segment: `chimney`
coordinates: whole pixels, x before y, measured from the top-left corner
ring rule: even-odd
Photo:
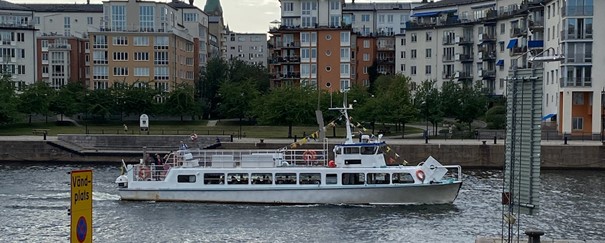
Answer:
[[[193,5],[194,4],[194,0],[189,0],[190,5]]]

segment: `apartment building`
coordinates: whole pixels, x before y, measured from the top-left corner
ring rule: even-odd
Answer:
[[[605,70],[598,68],[604,65],[605,50],[598,46],[605,46],[605,39],[597,37],[605,35],[605,29],[592,27],[595,23],[605,23],[605,12],[596,10],[605,9],[605,1],[581,0],[566,1],[556,0],[546,1],[544,8],[546,46],[564,54],[565,59],[559,63],[545,63],[545,74],[546,84],[545,97],[548,101],[545,114],[556,115],[556,119],[559,133],[587,136],[591,134],[594,139],[601,139],[605,125],[604,101],[605,91]]]
[[[36,35],[36,61],[37,65],[36,74],[36,81],[40,81],[48,83],[51,88],[59,89],[70,82],[81,82],[84,84],[90,75],[90,52],[88,34],[88,28],[100,25],[103,15],[103,6],[100,4],[20,4],[21,6],[26,7],[34,12],[34,24],[37,30]]]
[[[354,73],[356,69],[354,61],[355,57],[356,41],[351,38],[351,26],[342,23],[342,10],[344,1],[340,0],[320,1],[293,0],[287,1],[283,0],[281,4],[281,26],[270,29],[271,38],[269,42],[271,60],[279,60],[270,64],[269,69],[272,75],[272,87],[284,85],[306,85],[332,91],[349,90],[352,81],[356,78]]]
[[[91,66],[92,76],[88,85],[92,89],[107,89],[115,83],[124,83],[144,86],[146,82],[152,82],[156,89],[164,91],[171,91],[177,84],[184,83],[193,85],[196,78],[195,60],[199,57],[194,51],[195,44],[194,37],[184,28],[183,15],[179,10],[166,3],[131,0],[126,1],[107,1],[103,3],[104,17],[100,27],[88,32],[91,43],[90,51],[93,55]]]
[[[16,89],[19,90],[23,89],[26,85],[33,84],[35,80],[35,71],[37,67],[35,60],[35,34],[36,30],[33,21],[34,13],[28,8],[4,1],[0,1],[0,72],[5,75],[10,75]]]
[[[209,16],[203,11],[194,5],[193,6],[194,1],[190,0],[188,4],[178,0],[174,0],[167,4],[180,12],[177,13],[182,16],[183,23],[184,27],[193,38],[194,46],[194,51],[197,55],[194,60],[194,74],[196,81],[201,71],[204,70],[207,64],[208,55],[208,41],[209,35],[208,31],[209,25]]]
[[[227,50],[227,59],[237,59],[255,65],[260,65],[267,68],[267,57],[268,52],[267,47],[267,35],[264,33],[243,33],[229,32],[226,44]],[[274,61],[280,61],[278,60],[271,60]]]

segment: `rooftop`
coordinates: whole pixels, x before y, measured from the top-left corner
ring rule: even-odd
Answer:
[[[414,10],[428,9],[435,8],[447,7],[454,6],[472,4],[476,3],[489,2],[495,2],[492,0],[440,0],[442,1],[431,2],[421,6],[414,8]]]
[[[171,1],[173,2],[168,3],[169,6],[176,9],[184,9],[188,8],[197,9],[199,8],[197,7],[192,4],[188,4],[182,1],[176,0]]]
[[[94,12],[103,13],[103,4],[19,4],[20,6],[36,12]]]
[[[0,1],[0,10],[10,10],[27,11],[31,11],[31,10],[25,7],[15,4],[12,3],[7,1],[1,0]]]
[[[412,8],[412,4],[410,3],[348,3],[344,5],[343,6],[343,11],[350,11],[354,10],[361,11],[368,10],[366,11],[381,10],[411,10]]]

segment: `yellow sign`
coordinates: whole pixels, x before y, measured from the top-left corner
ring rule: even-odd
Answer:
[[[93,189],[92,185],[93,179],[93,175],[92,170],[71,171],[71,205],[70,209],[71,217],[71,225],[70,242],[77,242],[81,243],[86,242],[92,242],[92,206],[93,194],[92,196]]]

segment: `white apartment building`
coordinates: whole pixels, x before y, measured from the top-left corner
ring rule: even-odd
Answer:
[[[365,36],[387,35],[391,36],[397,34],[401,34],[405,33],[406,21],[407,23],[410,19],[411,12],[414,7],[422,6],[424,3],[354,3],[346,3],[343,7],[343,22],[352,25],[353,32]]]
[[[17,89],[23,89],[26,85],[33,84],[35,80],[36,61],[35,44],[35,34],[36,30],[33,21],[34,13],[27,8],[4,1],[0,1],[0,71],[5,74],[9,74]]]
[[[194,37],[195,48],[194,52],[198,54],[196,62],[196,73],[206,68],[208,56],[209,20],[209,16],[199,8],[193,5],[193,1],[190,1],[190,4],[177,0],[172,0],[168,5],[178,10],[178,14],[182,16],[184,28]]]
[[[236,59],[256,65],[260,65],[267,68],[267,56],[268,52],[267,47],[267,35],[264,33],[241,33],[229,32],[226,44],[227,48],[227,59]]]

